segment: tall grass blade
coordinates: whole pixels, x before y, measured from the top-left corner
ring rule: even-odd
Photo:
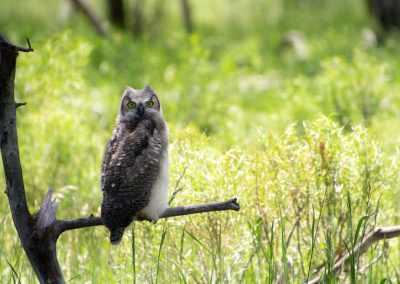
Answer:
[[[183,189],[184,188],[180,188],[179,185],[183,178],[185,174],[187,169],[189,166],[189,164],[187,164],[182,172],[175,185],[174,190],[171,195],[168,201],[168,205],[171,206],[178,193],[182,191]]]
[[[313,207],[312,211],[313,211],[312,217],[311,238],[312,236],[311,243],[311,248],[309,264],[308,269],[307,275],[306,282],[309,280],[311,271],[313,256],[315,247],[316,233],[316,226],[315,211]]]
[[[275,231],[274,222],[272,222],[271,227],[270,233],[269,244],[268,258],[267,258],[269,266],[268,273],[268,283],[272,284],[273,282],[274,284],[275,277],[275,273],[274,254],[274,241]]]
[[[356,244],[354,242],[356,238],[353,234],[353,230],[352,219],[353,214],[352,207],[352,203],[349,192],[347,192],[347,196],[346,201],[347,205],[348,223],[350,239],[350,247],[344,240],[344,244],[346,248],[346,249],[350,256],[349,255],[350,275],[350,279],[352,284],[356,283],[356,277],[357,279],[356,270],[356,264],[355,260],[354,249]],[[359,222],[360,225],[363,222]]]
[[[278,210],[280,211],[281,235],[281,252],[282,256],[281,259],[283,266],[284,272],[285,282],[288,282],[289,280],[289,274],[288,267],[287,254],[286,239],[285,222],[285,218],[282,213],[281,208]]]
[[[187,283],[185,275],[183,272],[184,250],[185,231],[186,224],[184,224],[184,225],[181,236],[180,241],[179,258],[179,268],[181,276],[181,282],[183,279],[183,283]]]
[[[132,260],[132,263],[131,263],[133,274],[133,284],[136,284],[136,252],[135,247],[136,249],[135,242],[135,226],[134,221],[131,228],[132,241],[131,239]]]
[[[356,231],[354,237],[353,244],[354,246],[357,245],[358,240],[360,233],[362,225],[367,222],[367,221],[370,216],[363,216],[358,222],[356,229]]]
[[[7,258],[3,256],[3,257],[6,261],[8,265],[12,271],[13,281],[14,283],[21,283],[20,278],[16,270],[13,265],[9,262]],[[15,276],[18,281],[16,282],[15,281]]]
[[[163,226],[162,233],[159,246],[157,260],[156,277],[156,284],[158,283],[160,268],[160,264],[161,254],[164,242],[166,237],[167,231],[166,220],[164,220]]]
[[[184,229],[185,233],[186,233],[194,240],[202,247],[211,255],[214,255],[212,251],[208,248],[197,238],[191,233],[188,230]]]
[[[67,283],[72,282],[72,281],[80,276],[80,274],[78,274],[72,277],[68,280],[64,283]]]

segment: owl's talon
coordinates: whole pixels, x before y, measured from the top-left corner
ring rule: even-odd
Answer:
[[[137,215],[135,219],[135,221],[140,221],[138,222],[146,221],[150,222],[154,224],[158,221],[157,220],[153,220],[153,219],[146,217],[148,216],[142,215]]]

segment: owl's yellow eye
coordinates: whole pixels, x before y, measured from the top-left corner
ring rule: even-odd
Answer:
[[[147,101],[146,103],[146,107],[150,108],[154,106],[154,102],[152,101]]]
[[[136,103],[132,102],[128,102],[127,105],[128,108],[131,109],[135,108],[136,107]]]

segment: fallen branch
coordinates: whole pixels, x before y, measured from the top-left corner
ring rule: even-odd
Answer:
[[[386,240],[394,238],[400,237],[400,225],[397,226],[381,227],[376,228],[366,235],[363,240],[354,250],[354,255],[360,256],[366,252],[371,245],[378,241],[382,240]],[[333,267],[333,273],[339,273],[347,268],[349,264],[350,260],[350,254],[346,254],[341,258],[337,261],[335,263]],[[317,283],[321,280],[321,276],[319,276],[306,283],[310,284]]]
[[[100,218],[91,216],[74,220],[57,220],[56,215],[57,204],[52,199],[53,190],[49,190],[39,211],[34,214],[30,213],[27,204],[22,171],[20,160],[16,124],[16,109],[26,103],[16,103],[14,97],[14,85],[16,61],[19,51],[28,52],[33,50],[28,39],[28,48],[20,47],[10,44],[0,32],[0,144],[6,183],[6,191],[14,224],[26,255],[40,283],[65,283],[63,275],[57,258],[56,243],[60,235],[65,231],[102,225]],[[214,211],[231,210],[239,211],[240,207],[236,198],[223,202],[168,208],[160,218],[163,218]]]

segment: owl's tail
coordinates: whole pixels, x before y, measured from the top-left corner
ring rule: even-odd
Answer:
[[[115,245],[119,243],[121,240],[124,232],[124,228],[122,227],[110,231],[110,240],[111,244]]]

